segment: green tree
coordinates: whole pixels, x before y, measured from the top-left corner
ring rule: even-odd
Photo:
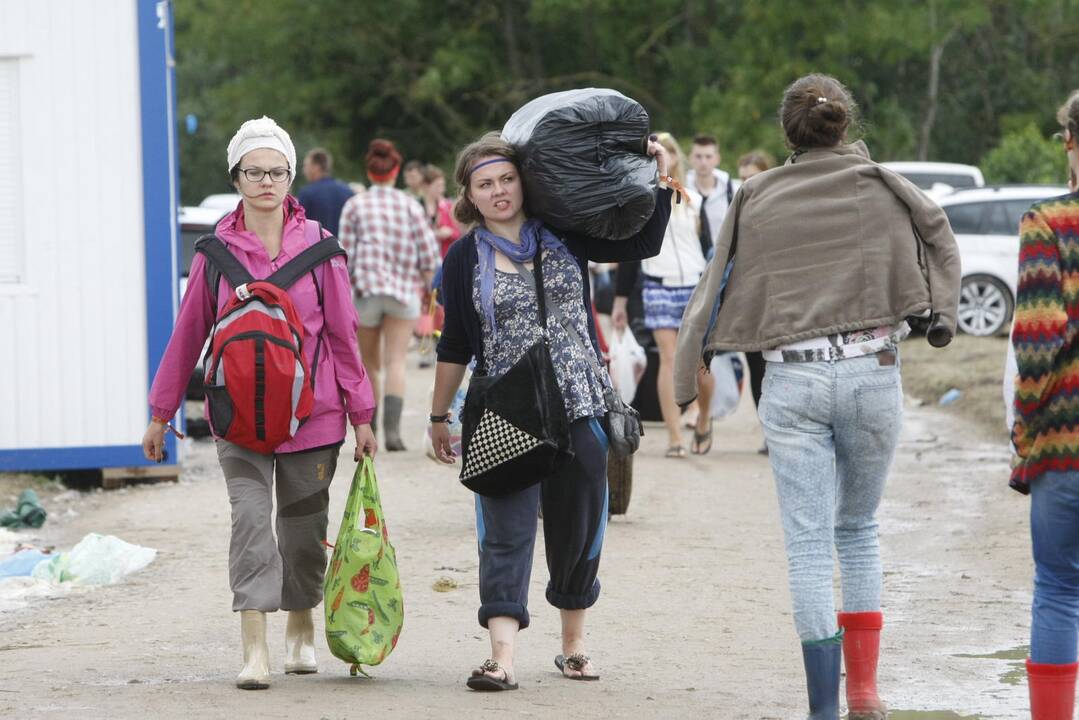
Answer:
[[[1015,183],[1030,183],[1061,184],[1066,181],[1067,165],[1061,146],[1043,135],[1035,123],[1031,122],[1005,135],[999,144],[985,155],[981,167],[987,181],[992,184]]]
[[[1053,130],[1052,114],[1079,76],[1079,4],[1071,0],[867,0],[821,3],[785,0],[733,3],[716,0],[500,0],[482,3],[459,0],[309,0],[176,0],[179,118],[194,112],[201,120],[196,135],[180,134],[182,197],[188,203],[228,187],[223,158],[228,139],[243,120],[267,113],[290,131],[300,154],[318,143],[335,154],[338,177],[363,178],[363,158],[368,142],[379,135],[394,140],[406,156],[450,167],[457,149],[486,130],[500,128],[515,108],[544,93],[577,87],[612,87],[640,101],[651,114],[653,128],[669,130],[678,138],[705,131],[719,136],[727,169],[740,153],[759,146],[782,158],[786,152],[776,117],[784,88],[797,77],[813,70],[833,74],[849,87],[863,110],[865,138],[876,160],[925,158],[976,164],[1011,131],[1016,112],[1025,113],[1043,136]]]

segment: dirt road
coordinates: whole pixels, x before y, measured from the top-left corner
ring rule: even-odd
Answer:
[[[405,418],[410,452],[379,455],[377,466],[392,538],[396,545],[409,609],[398,650],[367,679],[349,678],[346,666],[330,656],[319,634],[321,672],[313,677],[282,675],[284,614],[270,617],[273,687],[267,692],[241,692],[231,685],[241,663],[238,618],[231,613],[227,578],[228,502],[210,444],[193,444],[181,483],[81,495],[27,538],[69,547],[87,532],[106,532],[161,551],[153,565],[119,585],[45,599],[0,614],[0,716],[76,718],[457,718],[511,717],[662,718],[804,718],[804,689],[799,648],[790,615],[784,558],[772,481],[766,458],[755,453],[761,438],[748,397],[735,416],[717,424],[717,444],[710,457],[665,460],[663,430],[650,431],[636,460],[634,495],[628,516],[613,519],[604,548],[601,599],[590,615],[590,651],[604,678],[594,685],[563,681],[551,662],[559,650],[557,613],[542,600],[546,574],[540,547],[533,579],[532,626],[521,638],[517,663],[520,692],[489,695],[469,693],[462,685],[469,669],[489,655],[485,635],[476,623],[477,588],[473,501],[450,469],[435,466],[418,446],[430,372],[413,373],[411,411]],[[1006,452],[979,440],[974,429],[933,409],[908,407],[902,445],[881,513],[886,624],[880,686],[892,708],[941,713],[893,713],[893,718],[1020,718],[1026,692],[1019,669],[1027,634],[1031,568],[1026,527],[1027,500],[1005,487]],[[352,462],[342,462],[332,490],[332,534],[347,492]],[[455,581],[457,589],[438,593],[432,586],[442,577]]]

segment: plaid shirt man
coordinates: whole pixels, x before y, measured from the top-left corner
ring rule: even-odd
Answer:
[[[365,192],[349,199],[343,208],[338,239],[348,254],[353,284],[357,297],[390,296],[407,305],[414,303],[421,288],[425,285],[423,273],[434,273],[439,263],[438,243],[419,202],[403,192],[393,188],[373,186]]]

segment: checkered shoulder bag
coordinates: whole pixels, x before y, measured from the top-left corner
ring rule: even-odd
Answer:
[[[470,382],[462,414],[462,466],[460,481],[476,493],[489,496],[507,495],[529,487],[555,472],[573,457],[567,413],[554,370],[547,340],[547,316],[544,292],[537,292],[539,322],[544,336],[529,348],[507,372],[501,375],[475,375]],[[541,253],[537,253],[534,263],[538,288],[542,288]]]

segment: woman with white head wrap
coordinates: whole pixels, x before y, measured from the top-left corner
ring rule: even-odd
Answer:
[[[356,443],[355,458],[374,453],[376,446],[370,424],[374,409],[373,391],[357,349],[357,323],[347,265],[342,256],[333,256],[286,289],[303,327],[302,347],[313,389],[312,412],[287,441],[265,454],[217,437],[217,451],[227,485],[232,517],[229,568],[234,610],[240,613],[245,664],[235,684],[242,689],[268,688],[270,663],[266,641],[266,612],[287,610],[285,673],[316,673],[312,610],[322,599],[329,486],[345,436],[346,420],[353,427]],[[301,204],[288,192],[296,170],[296,153],[288,134],[267,116],[245,122],[228,145],[227,160],[231,179],[242,198],[236,209],[218,223],[214,234],[255,280],[264,279],[328,235],[315,222],[307,220]],[[150,393],[152,419],[142,442],[147,459],[161,461],[164,434],[181,401],[202,349],[232,291],[227,279],[212,271],[201,251],[192,262],[188,287]],[[277,499],[276,538],[272,509]]]

